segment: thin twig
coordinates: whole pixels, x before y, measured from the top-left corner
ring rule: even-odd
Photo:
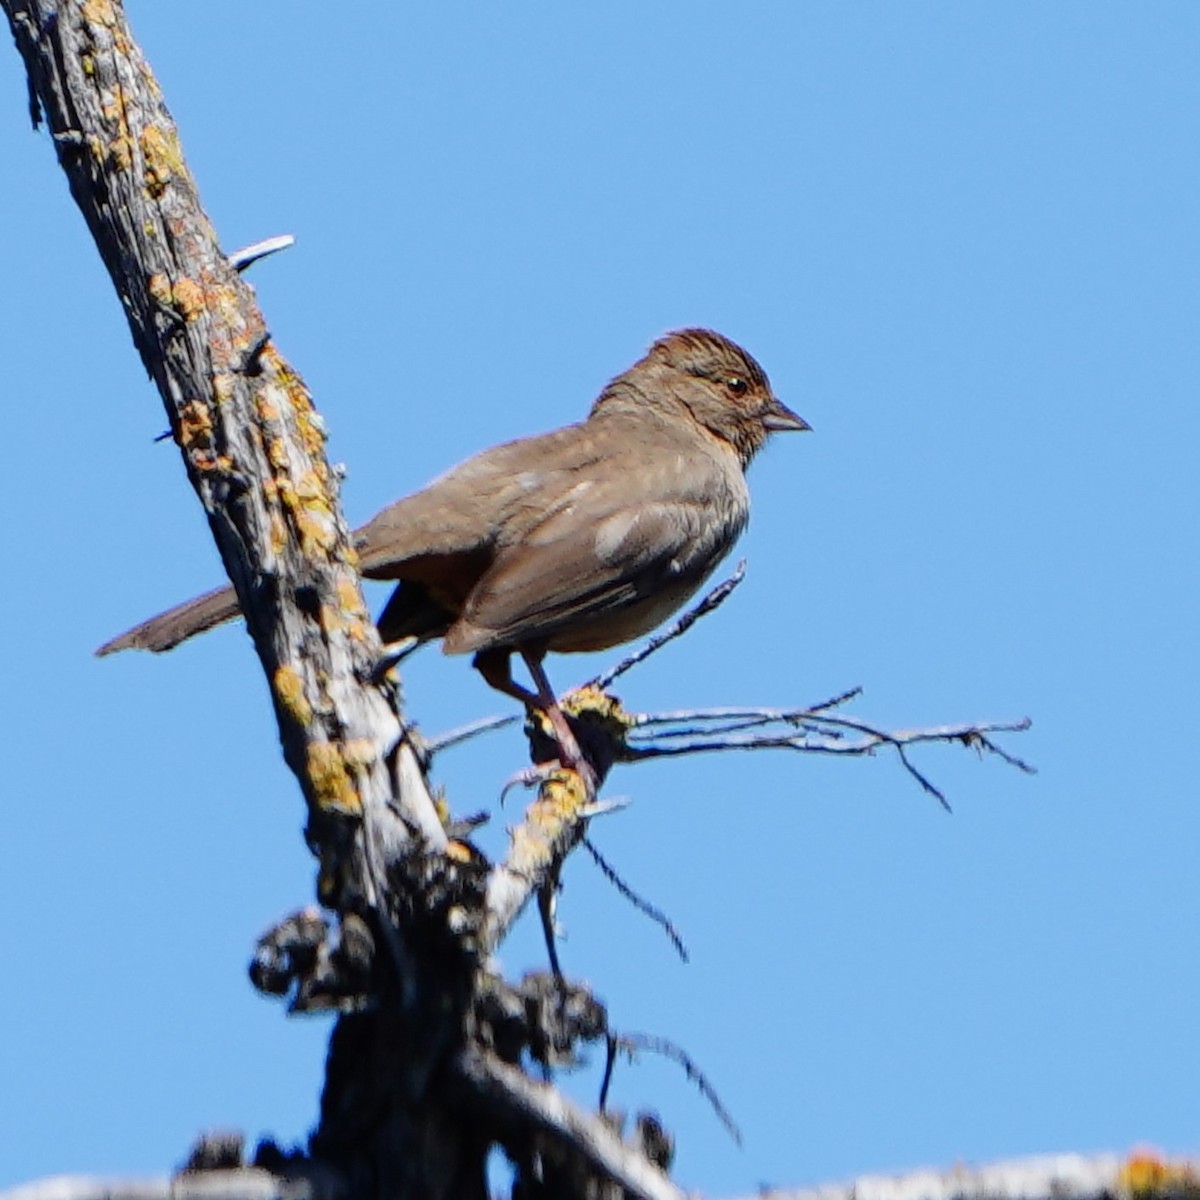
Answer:
[[[265,239],[242,248],[228,255],[229,262],[240,273],[257,261],[269,255],[291,247],[295,242],[294,235],[286,234]]]
[[[933,795],[947,812],[953,811],[943,792],[936,787],[926,776],[915,767],[909,758],[903,745],[896,744],[895,748],[902,764],[908,772],[922,787],[928,793]]]
[[[686,612],[664,631],[610,669],[584,684],[604,691],[620,676],[644,660],[663,646],[683,634],[699,619],[716,609],[735,589],[743,580],[747,563],[743,559],[730,577],[715,587],[695,606]]]
[[[695,1083],[701,1093],[709,1102],[718,1118],[737,1145],[742,1146],[742,1135],[738,1126],[722,1102],[714,1087],[691,1057],[679,1046],[668,1039],[651,1035],[635,1034],[617,1034],[616,1042],[632,1057],[639,1049],[664,1056],[682,1066],[689,1080]]]
[[[455,728],[426,741],[424,748],[430,757],[443,750],[484,733],[512,724],[519,719],[517,714],[502,716],[492,716],[479,719]]]
[[[614,1034],[607,1033],[605,1037],[606,1051],[605,1066],[598,1101],[598,1112],[604,1113],[613,1076],[618,1045],[618,1040]]]
[[[860,693],[855,688],[809,709],[738,708],[726,707],[634,715],[621,761],[631,761],[721,750],[778,748],[835,755],[865,755],[882,746],[895,750],[906,772],[950,812],[945,794],[910,760],[908,746],[931,741],[957,742],[981,753],[990,752],[1026,773],[1036,773],[1031,765],[999,746],[988,734],[1024,731],[1031,726],[1028,718],[1017,721],[938,726],[921,729],[889,731],[857,718],[832,714],[829,710]],[[786,727],[783,731],[764,728],[773,725]]]
[[[592,841],[585,836],[582,840],[584,846],[608,881],[617,889],[619,893],[639,910],[662,928],[683,962],[689,962],[689,954],[678,930],[664,912],[635,892],[621,877],[614,868],[597,849]]]
[[[834,708],[839,707],[852,700],[860,697],[864,691],[861,685],[854,685],[831,698],[810,708],[809,712],[822,712]]]
[[[796,724],[808,718],[817,717],[826,722],[834,719],[825,715],[823,710],[831,706],[829,701],[823,706],[796,708],[781,708],[758,706],[720,706],[695,709],[669,710],[664,712],[632,715],[632,721],[635,728],[651,727],[684,721],[745,720],[755,723],[778,722]],[[858,694],[858,689],[845,695]]]

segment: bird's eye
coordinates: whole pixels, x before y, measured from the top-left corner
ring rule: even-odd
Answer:
[[[748,390],[748,383],[744,378],[736,376],[732,376],[727,379],[726,384],[731,393],[737,396],[742,396],[746,394]]]

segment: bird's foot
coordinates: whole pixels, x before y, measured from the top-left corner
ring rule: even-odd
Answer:
[[[516,772],[505,781],[500,794],[500,802],[502,806],[509,793],[515,788],[519,787],[527,789],[538,787],[555,779],[564,777],[568,773],[573,773],[582,781],[589,794],[594,794],[596,783],[595,773],[586,760],[576,763],[555,759],[541,762]]]
[[[562,769],[577,771],[590,790],[594,791],[597,782],[596,773],[582,751],[565,713],[556,701],[543,709],[544,715],[550,724],[553,735],[559,746],[559,760]]]

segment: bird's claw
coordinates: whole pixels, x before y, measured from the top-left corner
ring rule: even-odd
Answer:
[[[508,793],[517,787],[528,789],[538,786],[546,782],[564,769],[556,760],[546,762],[518,770],[505,781],[500,794],[500,804],[503,805]]]
[[[596,780],[590,765],[585,762],[576,763],[550,760],[517,771],[505,781],[500,794],[500,804],[503,805],[508,793],[517,787],[530,788],[538,787],[569,772],[573,773],[580,777],[589,789],[594,789]]]

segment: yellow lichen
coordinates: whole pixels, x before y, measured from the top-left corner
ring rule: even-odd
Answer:
[[[342,755],[337,746],[326,741],[309,744],[306,756],[306,773],[311,786],[315,802],[322,810],[357,815],[361,813],[361,801],[348,772]]]
[[[290,666],[284,665],[279,667],[275,673],[273,683],[275,693],[281,706],[299,726],[307,726],[313,719],[313,710],[304,694],[303,682],[299,674]]]
[[[312,407],[311,398],[306,387],[298,374],[280,360],[277,367],[278,381],[285,391],[295,411],[310,411]]]
[[[343,756],[348,765],[357,769],[362,769],[374,762],[376,755],[375,745],[370,739],[353,739],[343,743]]]
[[[298,497],[308,509],[320,509],[325,512],[331,512],[330,501],[320,475],[314,470],[310,468],[303,472],[297,482],[296,488]]]
[[[336,593],[339,605],[344,612],[360,616],[365,616],[365,607],[363,603],[360,590],[355,579],[344,574],[339,575],[336,586]]]
[[[319,463],[317,469],[323,484],[327,479],[327,467],[321,459],[326,439],[325,430],[312,412],[301,407],[297,412],[298,426],[305,449]]]
[[[273,554],[280,554],[288,541],[288,535],[286,526],[280,513],[276,510],[271,512],[270,519],[270,540]]]
[[[535,824],[544,826],[574,819],[588,801],[588,791],[581,775],[573,768],[561,768],[550,775],[541,785],[538,799],[530,806],[529,815]]]
[[[321,553],[328,553],[336,541],[335,529],[329,521],[318,519],[302,509],[295,513],[296,528],[300,536],[302,552],[308,557]]]
[[[168,277],[163,273],[154,273],[147,282],[147,289],[152,298],[163,307],[170,307],[172,291]]]
[[[139,141],[144,163],[147,189],[150,195],[155,198],[161,196],[174,175],[182,175],[185,169],[182,152],[177,135],[170,129],[165,130],[156,125],[150,125],[142,131]]]
[[[128,171],[132,165],[133,157],[131,140],[125,134],[120,134],[109,143],[107,154],[114,168],[119,171]]]
[[[563,697],[561,704],[563,710],[573,716],[588,717],[612,724],[621,729],[629,729],[633,723],[632,718],[623,708],[619,699],[604,692],[595,686],[587,685],[573,690]]]

